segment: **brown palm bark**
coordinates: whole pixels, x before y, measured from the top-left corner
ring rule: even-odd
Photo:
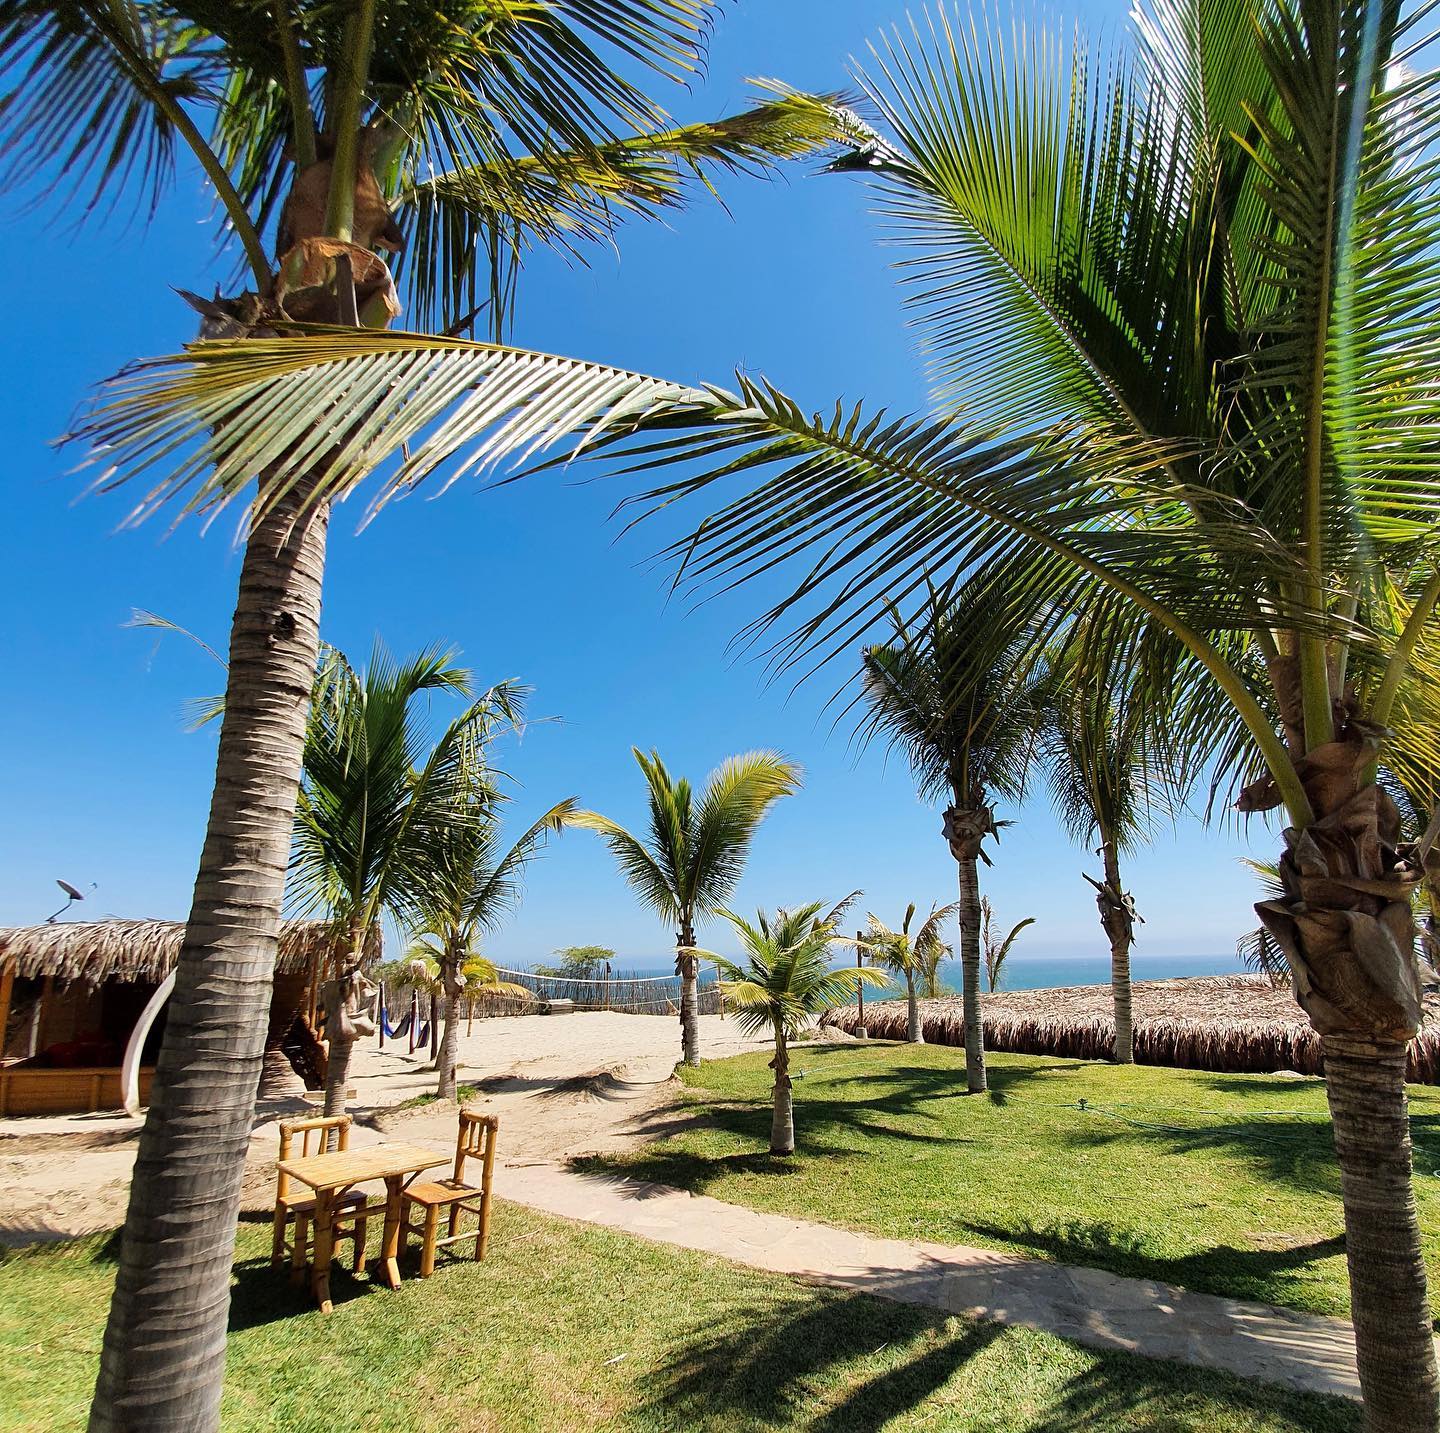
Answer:
[[[967,807],[956,804],[947,809],[944,820],[944,833],[959,870],[962,993],[964,1014],[967,1088],[970,1093],[982,1093],[988,1089],[980,999],[981,963],[980,939],[982,922],[978,874],[978,863],[984,838],[996,830],[993,813],[985,804]]]
[[[1134,1063],[1133,1018],[1130,961],[1135,921],[1139,919],[1132,898],[1123,888],[1116,846],[1113,840],[1103,839],[1101,850],[1104,866],[1104,882],[1085,877],[1095,888],[1101,924],[1110,942],[1112,998],[1115,1034],[1114,1060],[1118,1063]]]
[[[1351,719],[1336,740],[1318,747],[1297,764],[1317,819],[1302,830],[1286,830],[1287,849],[1279,862],[1284,897],[1257,905],[1259,915],[1286,955],[1297,999],[1323,1040],[1326,1082],[1341,1177],[1357,1356],[1368,1433],[1434,1433],[1440,1423],[1440,1381],[1437,1376],[1427,1284],[1414,1202],[1404,1074],[1406,1048],[1419,1028],[1423,1007],[1410,897],[1422,874],[1414,852],[1400,845],[1400,819],[1391,799],[1373,783],[1373,763],[1381,732]],[[1270,798],[1263,785],[1242,796],[1241,809],[1256,809]]]
[[[911,1043],[924,1043],[923,1027],[920,1017],[917,992],[913,970],[908,969],[904,972],[907,988],[907,1041]]]
[[[144,1429],[148,1433],[218,1429],[235,1232],[272,990],[272,977],[311,690],[316,664],[328,509],[299,514],[309,489],[301,484],[256,522],[247,542],[230,642],[230,661],[210,815],[147,1116],[140,1140],[89,1426],[93,1433]]]
[[[681,979],[680,1019],[682,1039],[682,1062],[688,1066],[698,1067],[700,1063],[698,1013],[698,982],[699,960],[697,956],[684,950],[677,951],[676,970]],[[679,946],[693,948],[696,943],[695,931],[687,924],[678,934]]]
[[[440,1099],[453,1100],[457,1098],[458,1085],[457,1070],[459,1028],[459,1015],[464,986],[461,976],[461,966],[459,958],[451,958],[442,963],[441,976],[446,1006],[444,1032],[440,1047],[437,1092]]]
[[[775,1054],[770,1064],[774,1072],[772,1126],[770,1154],[784,1156],[793,1154],[795,1147],[792,1082],[788,1072],[789,1066],[788,1046],[783,1029],[777,1027],[775,1034]]]

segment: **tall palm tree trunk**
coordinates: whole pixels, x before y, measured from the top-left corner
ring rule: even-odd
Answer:
[[[698,1011],[698,982],[699,958],[692,952],[696,942],[694,929],[687,924],[679,933],[679,945],[692,949],[677,951],[676,969],[681,979],[680,1017],[682,1040],[682,1062],[695,1068],[700,1065]]]
[[[298,515],[309,489],[301,484],[256,522],[247,542],[230,642],[230,661],[211,809],[146,1121],[133,1174],[119,1264],[89,1423],[92,1433],[145,1429],[149,1433],[199,1433],[218,1428],[235,1232],[272,990],[272,978],[310,697],[317,657],[328,508]]]
[[[1413,1188],[1406,1088],[1406,1046],[1398,1042],[1363,1041],[1332,1035],[1322,1037],[1327,1093],[1339,1163],[1346,1224],[1346,1249],[1360,1378],[1365,1402],[1366,1428],[1373,1433],[1432,1433],[1440,1424],[1440,1392],[1437,1388],[1431,1316]]]
[[[964,1017],[967,1088],[970,1093],[982,1093],[988,1089],[980,1000],[981,978],[981,958],[980,943],[981,913],[977,861],[971,856],[959,863],[962,996]]]
[[[788,1046],[783,1028],[777,1027],[775,1033],[775,1055],[770,1063],[774,1073],[772,1127],[770,1153],[776,1155],[791,1155],[795,1148],[792,1082],[788,1072],[789,1068]]]
[[[996,831],[994,816],[987,804],[962,805],[958,788],[957,801],[945,811],[943,830],[959,871],[962,991],[964,1015],[967,1088],[970,1093],[983,1093],[987,1088],[982,1016],[980,1004],[982,915],[978,875],[978,865],[984,838]]]
[[[441,974],[446,1006],[444,1033],[440,1048],[437,1093],[440,1099],[456,1100],[458,1087],[457,1071],[460,1006],[463,989],[459,960],[447,960],[442,967]]]
[[[337,1010],[332,1010],[327,1021],[328,1054],[324,1106],[324,1113],[328,1118],[345,1113],[349,1073],[354,1041],[342,1027]],[[353,921],[350,926],[348,948],[342,969],[337,972],[337,983],[351,971],[358,970],[363,961],[366,930],[364,921]],[[333,1134],[326,1139],[333,1145]]]
[[[1419,1028],[1424,1006],[1410,896],[1419,875],[1400,843],[1400,817],[1388,795],[1372,783],[1351,780],[1378,744],[1378,735],[1354,721],[1339,739],[1311,750],[1306,790],[1320,817],[1302,830],[1288,829],[1279,868],[1284,895],[1259,904],[1256,911],[1287,957],[1297,999],[1322,1038],[1326,1082],[1341,1178],[1358,1365],[1368,1433],[1434,1433],[1440,1425],[1440,1400],[1427,1283],[1413,1192],[1405,1086],[1406,1048]]]
[[[912,1043],[924,1043],[923,1029],[920,1014],[916,987],[913,970],[906,970],[905,975],[907,987],[907,1040]]]
[[[1105,839],[1102,844],[1105,877],[1103,885],[1096,889],[1102,927],[1110,940],[1112,997],[1115,1033],[1115,1062],[1125,1064],[1134,1063],[1133,1016],[1130,963],[1134,916],[1133,904],[1123,889],[1116,846],[1113,840]]]

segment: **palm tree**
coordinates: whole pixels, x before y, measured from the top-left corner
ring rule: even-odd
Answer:
[[[476,808],[470,822],[443,831],[428,853],[428,873],[416,903],[417,919],[412,956],[424,961],[445,1001],[445,1023],[437,1063],[439,1074],[437,1092],[441,1099],[455,1099],[457,1086],[456,1070],[461,1002],[468,989],[528,999],[531,993],[522,986],[501,980],[493,965],[478,952],[481,935],[495,931],[519,902],[521,873],[551,833],[560,831],[577,808],[573,798],[552,806],[507,849],[502,849],[498,794],[483,773],[466,794],[466,804]]]
[[[910,419],[856,405],[815,412],[758,380],[673,408],[659,437],[629,436],[619,463],[699,462],[650,500],[666,502],[757,470],[762,476],[676,545],[691,575],[729,584],[805,552],[804,578],[764,619],[774,623],[803,602],[822,606],[796,630],[788,655],[813,661],[937,578],[963,569],[1061,615],[1101,621],[1116,651],[1150,628],[1155,656],[1141,676],[1167,711],[1173,747],[1237,791],[1240,811],[1284,810],[1283,896],[1258,905],[1322,1043],[1343,1193],[1359,1371],[1369,1430],[1434,1433],[1440,1393],[1412,1182],[1404,1055],[1423,1013],[1409,894],[1421,872],[1378,771],[1434,755],[1440,732],[1416,717],[1436,651],[1440,504],[1440,320],[1440,172],[1433,160],[1440,110],[1433,11],[1379,0],[1146,0],[1127,49],[1107,57],[1045,23],[1017,29],[934,14],[929,26],[883,39],[868,90],[883,125],[842,167],[876,177],[882,209],[915,254],[905,273],[932,360],[936,412]]]
[[[887,978],[877,970],[856,967],[830,968],[831,948],[840,942],[837,910],[823,915],[823,903],[817,902],[792,910],[780,909],[772,916],[761,910],[753,924],[727,910],[721,912],[737,932],[746,956],[743,964],[707,951],[695,953],[715,962],[722,972],[721,989],[725,1007],[735,1015],[742,1031],[750,1036],[768,1031],[774,1039],[771,1154],[789,1156],[795,1149],[792,1086],[789,1071],[789,1042],[807,1029],[816,1016],[833,1007],[850,1001],[863,984],[885,984]]]
[[[701,68],[713,1],[463,0],[440,6],[281,0],[8,0],[0,9],[0,184],[91,215],[118,205],[153,209],[174,178],[177,146],[198,165],[221,213],[220,244],[252,286],[241,294],[190,301],[202,314],[202,341],[183,355],[136,366],[111,384],[74,436],[105,452],[106,482],[147,475],[135,520],[175,499],[187,511],[212,510],[251,492],[212,807],[131,1201],[91,1424],[214,1427],[219,1412],[228,1274],[304,738],[331,502],[382,469],[379,503],[459,451],[481,465],[643,409],[674,387],[613,369],[501,347],[523,257],[538,245],[580,255],[629,216],[658,217],[729,170],[761,171],[824,147],[850,123],[828,103],[772,86],[751,109],[712,122],[676,127],[636,81],[686,80]],[[409,250],[401,279],[415,311],[442,336],[385,332],[402,296],[382,253]],[[486,308],[491,345],[454,339]]]
[[[938,965],[952,954],[941,933],[944,922],[954,916],[961,907],[958,902],[941,907],[933,905],[929,915],[912,937],[910,928],[917,909],[913,902],[907,906],[899,931],[892,930],[873,914],[867,915],[867,934],[856,946],[874,963],[905,979],[907,994],[907,1041],[914,1043],[924,1043],[917,991],[917,979],[929,997],[938,994]]]
[[[362,677],[336,652],[321,670],[311,711],[292,858],[293,886],[300,906],[327,910],[346,941],[327,995],[327,1010],[333,1009],[358,978],[366,942],[384,912],[403,919],[419,909],[436,880],[437,853],[480,819],[467,797],[477,783],[476,766],[485,743],[501,725],[515,725],[523,709],[524,693],[512,683],[502,683],[473,701],[430,744],[417,705],[421,697],[436,691],[469,694],[470,674],[453,665],[453,655],[433,649],[397,666],[378,645]],[[327,1021],[329,1044],[325,1113],[343,1113],[352,1045],[336,1020]]]
[[[1158,713],[1127,697],[1122,673],[1087,668],[1088,643],[1082,637],[1057,658],[1036,704],[1039,709],[1038,751],[1061,823],[1074,840],[1086,844],[1097,838],[1104,878],[1084,877],[1095,889],[1101,925],[1110,943],[1116,1063],[1134,1063],[1130,955],[1138,913],[1133,896],[1124,889],[1119,862],[1149,836],[1153,815],[1166,805],[1166,788],[1160,773],[1152,732]]]
[[[996,821],[992,802],[995,797],[1020,797],[1031,746],[1030,707],[1024,685],[1016,679],[1016,653],[1028,638],[1023,628],[995,645],[976,638],[986,619],[982,610],[994,599],[980,588],[963,588],[951,594],[932,589],[925,611],[908,630],[897,622],[893,640],[866,648],[863,659],[864,698],[869,708],[862,730],[867,737],[882,736],[904,751],[923,799],[949,798],[942,829],[959,870],[962,989],[964,1009],[967,1088],[974,1094],[987,1088],[979,994],[981,975],[979,862],[992,863],[983,843],[1008,823]],[[919,1021],[911,990],[910,1039],[919,1039]]]
[[[699,1065],[698,982],[695,924],[699,916],[718,913],[738,885],[755,831],[775,802],[799,789],[801,769],[774,752],[759,751],[731,757],[710,775],[698,798],[686,778],[673,779],[657,753],[631,749],[646,781],[650,834],[646,843],[612,820],[590,810],[574,814],[570,823],[598,832],[612,850],[624,876],[639,899],[676,928],[676,970],[682,981],[680,1014],[683,1063]]]
[[[994,911],[987,897],[981,897],[981,940],[985,973],[990,992],[996,992],[1003,967],[1015,940],[1021,931],[1035,922],[1035,917],[1027,917],[1016,923],[1004,937],[1000,938],[994,928]]]

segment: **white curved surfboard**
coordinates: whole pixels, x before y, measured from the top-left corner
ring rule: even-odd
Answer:
[[[123,1107],[128,1115],[135,1117],[140,1113],[138,1082],[142,1051],[150,1031],[161,1010],[174,990],[176,973],[173,969],[152,995],[140,1016],[129,1038],[121,1066],[121,1088]]]

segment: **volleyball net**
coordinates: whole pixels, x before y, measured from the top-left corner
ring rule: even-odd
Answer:
[[[528,990],[533,1000],[503,995],[488,996],[483,1000],[484,1013],[503,1014],[522,1013],[536,1001],[568,1000],[578,1009],[666,1015],[679,1015],[682,981],[678,975],[653,976],[622,972],[604,978],[563,976],[495,967],[500,979]],[[720,1013],[720,995],[714,968],[701,969],[698,985],[699,1013],[706,1014]],[[483,1013],[478,1005],[476,1015]]]

